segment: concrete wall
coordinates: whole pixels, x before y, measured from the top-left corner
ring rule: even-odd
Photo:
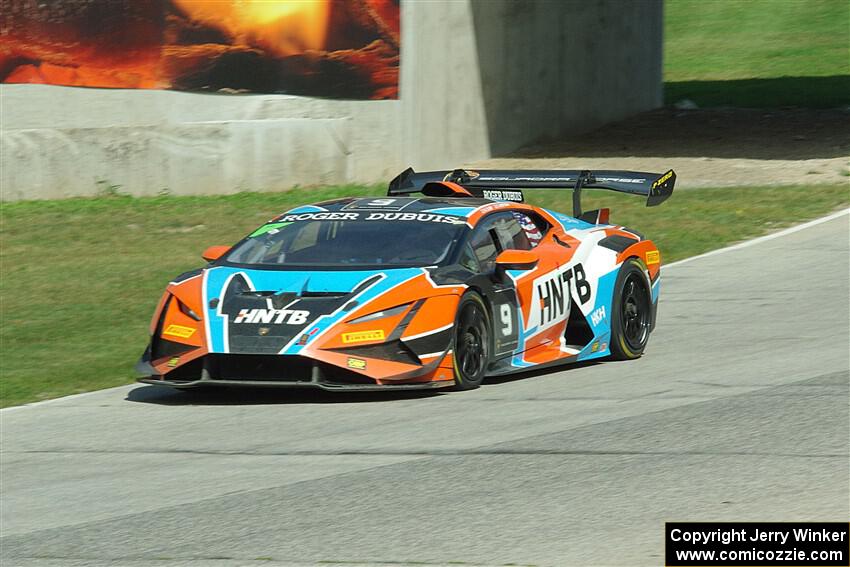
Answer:
[[[352,181],[368,181],[393,175],[401,162],[398,141],[400,137],[399,101],[333,101],[274,95],[239,96],[195,94],[160,91],[86,89],[33,85],[4,85],[0,94],[3,145],[0,178],[3,199],[42,198],[96,194],[111,186],[120,186],[120,191],[138,195],[151,195],[166,191],[176,194],[226,193],[249,190],[280,190],[300,184],[340,184]]]
[[[216,95],[160,91],[84,89],[34,85],[0,85],[0,195],[6,200],[95,195],[117,185],[119,191],[138,195],[224,193],[248,190],[280,190],[299,185],[385,181],[404,168],[449,168],[508,152],[540,138],[579,132],[661,104],[662,0],[403,0],[400,100],[394,101],[336,101],[277,95]]]
[[[658,0],[580,0],[473,2],[473,16],[491,150],[495,156],[542,138],[581,132],[662,104],[662,39],[663,31],[662,2]]]

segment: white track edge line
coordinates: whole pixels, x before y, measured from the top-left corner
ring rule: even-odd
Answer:
[[[133,386],[137,386],[138,384],[134,382],[134,383],[103,389],[78,393],[36,402],[31,402],[26,404],[4,408],[0,408],[0,414],[27,408],[52,404],[61,401],[65,401],[86,396],[97,393],[104,393],[127,388]]]
[[[730,246],[710,251],[705,253],[680,260],[661,266],[665,269],[680,265],[699,259],[749,247],[767,241],[786,236],[835,219],[850,214],[850,207],[829,215],[781,230],[777,232],[749,240]],[[0,414],[15,410],[50,404],[99,393],[113,391],[135,385],[134,383],[111,388],[80,393],[67,396],[0,409]]]
[[[690,257],[667,264],[662,265],[662,270],[703,258],[741,249],[795,233],[814,226],[833,220],[842,216],[850,214],[850,207],[829,215],[787,228],[774,233],[748,240],[729,246],[709,251],[705,253]]]

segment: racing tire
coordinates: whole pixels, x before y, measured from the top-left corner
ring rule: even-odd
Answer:
[[[638,358],[642,355],[647,344],[652,324],[652,303],[649,284],[643,263],[636,258],[629,258],[622,264],[617,277],[612,305],[612,321],[610,347],[612,360],[630,360]]]
[[[484,379],[489,362],[491,336],[490,325],[487,308],[481,296],[475,292],[468,292],[461,298],[457,311],[453,344],[454,376],[455,383],[454,390],[469,390],[478,388]]]

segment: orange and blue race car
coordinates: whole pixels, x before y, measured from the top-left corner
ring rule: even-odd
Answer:
[[[441,171],[416,173],[410,168],[392,180],[386,198],[342,198],[294,208],[275,217],[233,246],[214,246],[205,250],[206,267],[182,274],[169,283],[151,319],[149,344],[137,366],[144,382],[184,388],[203,385],[306,386],[340,390],[441,388],[473,389],[487,377],[597,358],[634,359],[642,355],[656,320],[661,260],[658,248],[639,233],[610,223],[608,209],[581,212],[580,196],[583,188],[601,188],[644,196],[651,207],[671,196],[676,178],[673,170],[662,174],[619,171]],[[572,216],[523,203],[522,189],[573,190]]]

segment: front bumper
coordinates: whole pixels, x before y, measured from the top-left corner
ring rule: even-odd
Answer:
[[[395,376],[390,380],[377,380],[360,373],[306,357],[278,355],[207,354],[179,366],[163,375],[151,363],[148,350],[136,366],[140,382],[177,388],[189,388],[209,386],[317,388],[332,391],[375,391],[432,389],[454,386],[452,376],[438,367],[438,360],[410,372]]]

